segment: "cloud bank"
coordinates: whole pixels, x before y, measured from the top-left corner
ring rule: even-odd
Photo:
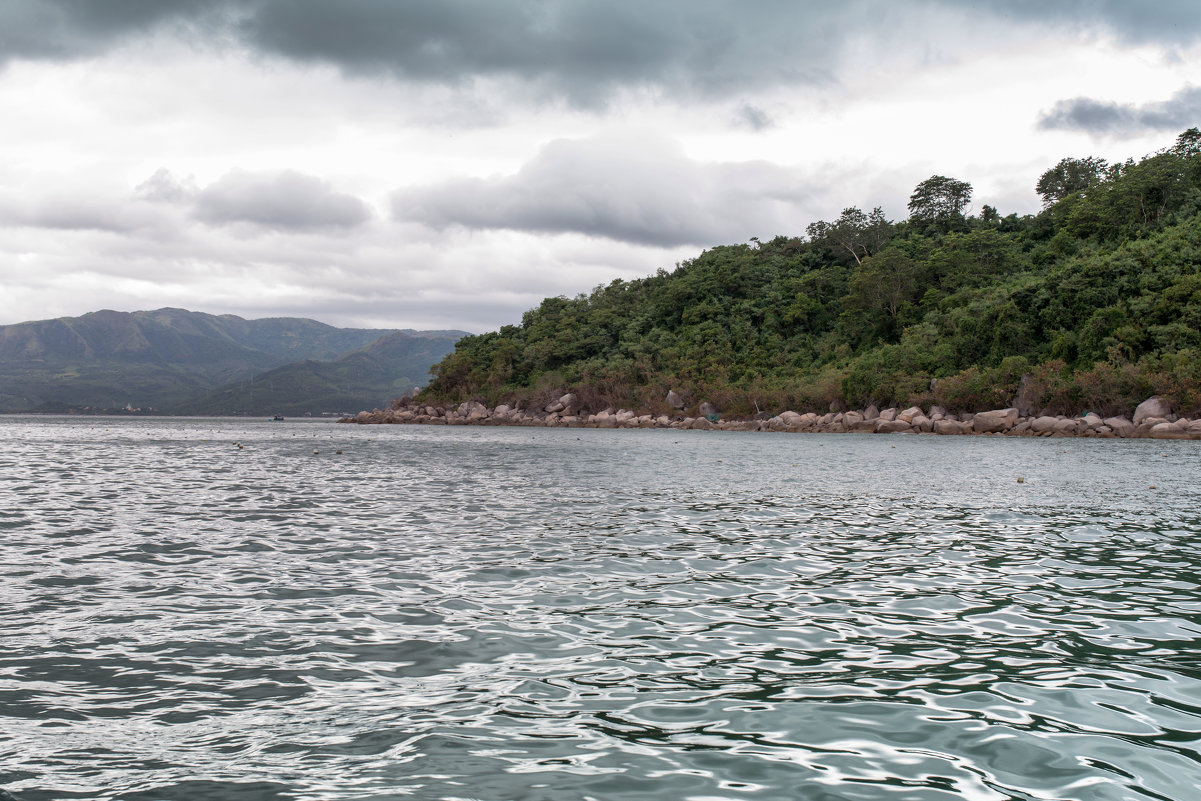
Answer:
[[[1190,86],[1179,91],[1167,100],[1140,104],[1123,104],[1082,97],[1059,101],[1053,108],[1039,116],[1038,127],[1047,130],[1077,130],[1096,135],[1110,135],[1118,137],[1130,137],[1149,131],[1177,132],[1201,124],[1201,87]]]
[[[113,0],[9,0],[0,7],[0,58],[67,59],[93,56],[139,38],[165,33],[195,47],[244,48],[258,55],[300,63],[332,65],[346,73],[383,75],[423,83],[465,88],[478,79],[514,81],[536,94],[581,106],[603,105],[621,90],[651,90],[711,98],[733,98],[745,90],[833,82],[847,49],[866,40],[896,48],[900,31],[926,36],[926,48],[943,49],[954,46],[956,26],[983,27],[998,20],[1038,28],[1047,26],[1172,47],[1196,42],[1201,35],[1201,11],[1193,0],[1169,0],[1138,4],[1117,0],[1008,0],[971,6],[949,0],[810,2],[763,0],[750,5],[729,0],[608,0],[604,1],[486,0],[296,2],[290,0]]]
[[[796,229],[815,193],[795,171],[761,162],[714,164],[689,160],[675,142],[648,134],[551,141],[515,174],[484,179],[474,178],[451,180],[436,185],[398,191],[391,200],[395,219],[419,222],[440,229],[455,226],[471,229],[502,229],[544,234],[572,233],[649,246],[711,245],[716,242],[737,241]]]

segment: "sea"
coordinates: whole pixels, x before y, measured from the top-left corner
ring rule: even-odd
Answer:
[[[328,421],[0,416],[0,788],[15,800],[116,799],[123,801],[777,801],[1196,801],[1201,792],[1201,442],[693,431],[336,425]]]

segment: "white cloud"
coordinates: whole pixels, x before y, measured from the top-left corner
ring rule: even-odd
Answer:
[[[550,142],[514,174],[487,178],[452,179],[437,185],[401,190],[392,198],[395,217],[425,223],[437,228],[502,229],[540,234],[572,233],[652,246],[707,245],[775,233],[793,228],[816,193],[795,170],[763,162],[705,163],[685,158],[679,144],[650,132]]]
[[[19,0],[0,9],[0,117],[5,120],[5,155],[0,172],[0,323],[108,308],[128,310],[168,305],[247,315],[301,314],[341,324],[482,329],[513,321],[544,296],[582,292],[616,277],[644,276],[716,244],[795,233],[849,205],[881,206],[896,219],[915,183],[937,172],[974,183],[976,204],[991,203],[1004,213],[1037,211],[1036,176],[1066,155],[1125,159],[1171,143],[1171,130],[1099,135],[1077,128],[1039,129],[1039,114],[1075,97],[1137,110],[1173,98],[1201,73],[1194,4],[1164,3],[1135,12],[1116,3],[995,3],[987,10],[951,2],[815,4],[774,3],[748,8],[706,0],[657,4],[514,5],[532,14],[498,21],[454,15],[457,4],[401,4],[418,17],[409,33],[385,30],[369,42],[372,2],[329,5],[356,9],[363,34],[332,43],[295,4],[262,2],[271,15],[242,28],[203,14],[212,2],[164,2],[151,17],[137,16],[142,3],[93,4]],[[443,32],[447,48],[439,53],[404,52],[388,64],[389,42],[418,30]],[[536,39],[522,38],[522,25],[542,20]],[[276,38],[260,22],[284,16]]]

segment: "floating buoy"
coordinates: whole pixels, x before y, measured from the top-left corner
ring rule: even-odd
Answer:
[[[341,450],[337,450],[336,453],[337,455],[341,455],[343,453]]]
[[[1021,484],[1024,483],[1024,477],[1020,477],[1020,475],[1017,479],[1017,483]]]
[[[1157,486],[1155,485],[1149,485],[1149,489],[1157,489]]]
[[[313,453],[315,455],[319,454],[319,452],[318,450],[314,450]]]

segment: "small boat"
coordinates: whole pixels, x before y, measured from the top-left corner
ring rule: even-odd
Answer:
[[[281,415],[276,414],[272,419],[272,421],[284,421],[285,418]]]

